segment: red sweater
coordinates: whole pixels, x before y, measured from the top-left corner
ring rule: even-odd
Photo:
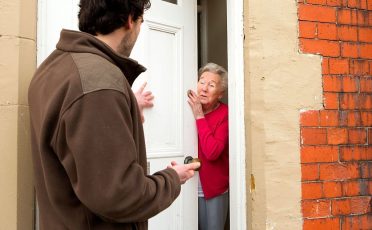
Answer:
[[[229,156],[228,149],[229,151],[228,138],[228,108],[226,104],[221,103],[217,109],[205,115],[205,118],[196,120],[199,144],[198,145],[198,156],[202,163],[199,175],[205,199],[209,199],[220,195],[228,190],[229,186]]]

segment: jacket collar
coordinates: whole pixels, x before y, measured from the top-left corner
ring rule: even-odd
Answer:
[[[63,29],[61,32],[60,39],[56,47],[58,49],[66,52],[83,53],[90,53],[98,55],[106,59],[114,64],[119,67],[127,79],[131,86],[134,81],[142,72],[146,71],[146,68],[141,65],[136,61],[130,58],[122,56],[113,50],[107,45],[92,35],[84,32]]]

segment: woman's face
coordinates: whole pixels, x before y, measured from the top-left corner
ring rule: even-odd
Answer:
[[[199,82],[198,80],[197,91],[198,97],[203,107],[213,108],[223,96],[223,92],[221,84],[221,77],[217,74],[210,72],[204,72],[200,77]]]

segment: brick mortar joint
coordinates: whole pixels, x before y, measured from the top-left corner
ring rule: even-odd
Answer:
[[[324,219],[322,220],[329,219],[339,219],[341,220],[345,218],[356,217],[360,217],[368,215],[371,215],[368,213],[364,213],[362,214],[356,214],[340,215],[332,215],[321,217],[303,217],[304,220],[319,220]]]
[[[320,202],[324,201],[341,200],[350,200],[354,198],[365,198],[372,199],[370,195],[358,195],[354,196],[347,196],[331,197],[316,198],[310,199],[305,199],[301,201],[313,201]]]
[[[351,7],[347,5],[333,5],[325,4],[309,3],[305,1],[303,2],[297,2],[297,5],[310,5],[314,6],[325,7],[341,9],[345,9],[361,11],[371,11],[372,9],[365,8],[361,8],[361,6],[357,7]]]

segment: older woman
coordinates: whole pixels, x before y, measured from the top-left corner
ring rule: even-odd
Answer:
[[[213,63],[208,63],[199,70],[199,80],[197,86],[197,93],[190,90],[188,94],[189,99],[188,102],[193,112],[196,122],[198,133],[198,156],[202,163],[199,174],[200,181],[199,186],[199,204],[199,230],[223,230],[228,212],[229,200],[228,192],[229,186],[228,122],[228,106],[220,101],[227,87],[227,71],[222,67]]]

